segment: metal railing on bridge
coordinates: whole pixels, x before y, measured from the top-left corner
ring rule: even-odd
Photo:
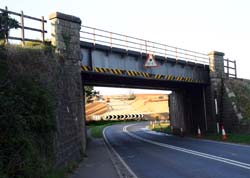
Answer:
[[[166,58],[173,58],[177,60],[183,60],[201,64],[209,65],[209,59],[207,54],[197,52],[168,45],[159,43],[138,38],[125,35],[104,30],[87,26],[81,26],[80,37],[81,40],[93,43],[94,45],[97,44],[105,45],[107,46],[121,48],[128,50],[136,51],[142,53],[150,53],[150,54],[162,56]]]
[[[224,59],[224,71],[227,77],[230,78],[237,78],[237,77],[236,61],[234,60]]]

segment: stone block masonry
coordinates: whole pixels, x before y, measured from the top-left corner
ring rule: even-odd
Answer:
[[[213,51],[208,54],[209,58],[210,78],[210,86],[206,89],[208,98],[207,104],[208,110],[207,114],[208,120],[208,130],[214,132],[215,132],[216,128],[216,123],[218,122],[222,122],[221,118],[222,114],[222,105],[223,85],[223,81],[225,77],[224,68],[224,53],[215,51]],[[216,112],[215,99],[217,102],[218,113],[216,115]]]
[[[49,18],[51,23],[52,45],[55,46],[55,50],[59,57],[60,62],[61,66],[61,73],[58,92],[57,125],[58,130],[56,136],[55,142],[56,156],[56,166],[61,166],[65,165],[70,162],[80,160],[85,151],[86,143],[85,125],[83,101],[83,92],[80,67],[79,65],[81,60],[80,53],[80,36],[81,20],[77,17],[72,16],[57,12],[50,14]]]

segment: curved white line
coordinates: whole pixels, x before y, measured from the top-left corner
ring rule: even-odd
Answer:
[[[133,137],[139,140],[152,144],[167,148],[183,152],[198,156],[206,158],[229,164],[239,167],[244,168],[250,170],[250,164],[237,161],[226,158],[221,157],[208,154],[197,151],[192,150],[179,147],[171,145],[158,142],[146,139],[132,133],[127,130],[127,128],[137,124],[131,124],[124,127],[123,126],[123,131],[132,137]]]
[[[112,126],[107,126],[109,127],[105,127],[103,130],[103,137],[105,141],[108,145],[110,148],[115,154],[124,166],[129,172],[133,177],[134,178],[140,178],[137,176],[136,175],[131,169],[125,162],[121,157],[119,154],[120,153],[117,153],[108,140],[105,133],[108,128]]]

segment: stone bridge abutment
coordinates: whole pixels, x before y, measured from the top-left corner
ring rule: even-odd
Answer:
[[[81,77],[80,62],[81,58],[80,47],[80,37],[79,33],[81,26],[81,20],[77,17],[72,16],[56,12],[57,13],[52,13],[49,17],[51,23],[51,27],[52,45],[55,46],[55,50],[59,58],[61,66],[61,73],[63,80],[60,85],[60,88],[57,95],[58,100],[57,117],[57,126],[58,130],[56,134],[55,146],[56,156],[56,165],[60,166],[72,161],[76,161],[81,159],[85,151],[86,145],[86,133],[84,116],[83,93],[83,89]]]
[[[223,84],[223,79],[225,79],[224,66],[224,53],[213,51],[208,54],[209,58],[209,76],[210,80],[208,86],[189,88],[191,89],[185,89],[173,92],[170,97],[170,118],[174,129],[179,133],[181,128],[185,133],[197,133],[198,127],[204,132],[213,132],[217,131],[217,125],[224,123],[221,119],[222,98]]]

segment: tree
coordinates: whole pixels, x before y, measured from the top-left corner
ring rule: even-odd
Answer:
[[[4,44],[6,43],[9,35],[9,31],[10,29],[15,28],[15,29],[19,27],[19,26],[18,22],[14,19],[10,17],[9,16],[7,11],[2,11],[4,12],[0,13],[0,40],[4,40]]]
[[[85,95],[85,100],[87,103],[92,101],[94,97],[100,97],[100,92],[93,89],[93,86],[86,86],[84,87]]]

